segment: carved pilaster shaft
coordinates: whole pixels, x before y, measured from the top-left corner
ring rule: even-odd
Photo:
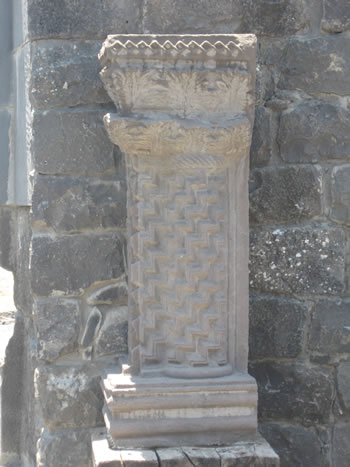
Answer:
[[[119,112],[105,117],[105,125],[113,142],[118,145],[127,156],[128,200],[129,326],[129,369],[106,379],[104,386],[107,399],[115,401],[106,405],[106,421],[116,442],[126,445],[138,442],[144,445],[179,443],[181,423],[185,424],[193,439],[203,430],[202,423],[207,422],[212,428],[221,422],[220,433],[208,436],[208,443],[226,442],[230,440],[238,419],[243,418],[243,431],[256,429],[256,390],[254,382],[246,373],[247,360],[248,236],[247,171],[253,119],[255,66],[255,36],[119,36],[109,36],[99,56],[104,67],[100,75]],[[191,408],[195,395],[203,399],[195,414]],[[143,416],[148,418],[148,435],[141,437]],[[158,384],[167,388],[155,398],[151,388]],[[125,412],[115,397],[132,401]],[[150,410],[150,401],[163,408],[156,414]],[[176,409],[180,415],[184,422],[175,419]],[[162,425],[163,438],[159,439],[159,430]],[[221,407],[220,396],[225,402]]]

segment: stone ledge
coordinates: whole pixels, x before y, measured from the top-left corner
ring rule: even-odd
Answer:
[[[246,465],[260,467],[279,467],[280,464],[278,456],[267,442],[259,435],[253,439],[245,440],[237,442],[229,446],[212,448],[198,447],[150,449],[134,449],[122,450],[110,448],[105,429],[96,429],[92,436],[92,455],[94,467],[134,467],[139,465],[143,467],[149,467],[153,466],[162,467],[185,467],[189,466],[204,467],[230,467]]]

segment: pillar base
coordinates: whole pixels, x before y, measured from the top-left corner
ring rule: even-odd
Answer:
[[[257,426],[257,390],[255,380],[247,374],[236,373],[229,376],[206,379],[184,379],[165,377],[147,377],[143,376],[135,377],[123,374],[109,374],[102,382],[105,398],[104,416],[107,430],[116,448],[137,447],[149,448],[153,447],[198,446],[228,445],[232,443],[255,435]]]
[[[151,449],[129,449],[127,450],[111,448],[108,442],[106,431],[102,429],[95,432],[92,436],[92,454],[94,467],[110,467],[133,466],[138,465],[146,467],[162,467],[173,466],[190,467],[194,465],[200,467],[226,467],[240,465],[248,465],[258,467],[279,467],[280,464],[278,456],[268,443],[259,434],[248,439],[235,442],[229,446],[213,448],[214,447],[187,447]]]

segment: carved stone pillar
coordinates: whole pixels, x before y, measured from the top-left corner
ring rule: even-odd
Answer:
[[[248,331],[248,163],[254,114],[255,68],[255,37],[251,35],[117,35],[108,37],[101,51],[102,79],[119,113],[106,115],[105,124],[111,139],[126,154],[128,187],[129,337],[129,363],[107,373],[103,381],[106,426],[116,446],[137,447],[228,444],[240,438],[254,435],[257,427],[256,415],[257,395],[255,380],[247,374]]]

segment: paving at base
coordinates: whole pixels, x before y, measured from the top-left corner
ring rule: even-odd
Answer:
[[[162,448],[153,450],[149,449],[142,450],[130,449],[126,450],[118,449],[111,449],[107,439],[105,430],[100,429],[95,432],[92,437],[93,462],[95,467],[134,467],[138,466],[147,467],[239,467],[247,466],[256,467],[279,467],[279,458],[269,445],[262,437],[258,436],[253,440],[245,441],[239,441],[228,447],[209,448],[205,447]]]

